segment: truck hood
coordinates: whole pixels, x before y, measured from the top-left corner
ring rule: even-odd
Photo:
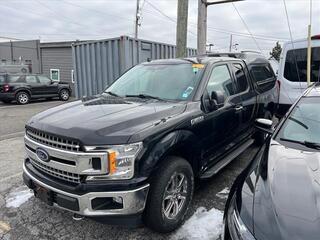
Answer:
[[[320,229],[320,152],[307,152],[288,148],[272,140],[269,152],[267,170],[267,178],[263,185],[256,188],[256,194],[261,197],[255,200],[256,205],[254,219],[256,237],[260,240],[265,239],[293,240],[304,239],[312,240],[313,239],[319,239]]]
[[[80,100],[55,107],[40,113],[36,115],[27,123],[27,127],[32,127],[49,133],[53,133],[62,136],[72,137],[79,140],[85,145],[118,144],[123,144],[129,142],[130,138],[136,133],[152,126],[165,119],[170,118],[181,113],[185,110],[185,103],[164,102],[156,100],[136,100],[102,96],[101,95]]]

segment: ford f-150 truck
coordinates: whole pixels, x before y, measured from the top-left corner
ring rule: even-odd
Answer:
[[[275,75],[268,61],[262,55],[250,53],[226,53],[179,59],[157,60],[137,65],[122,75],[100,95],[88,97],[47,110],[32,117],[26,125],[25,140],[26,157],[23,166],[24,171],[23,175],[25,184],[34,191],[34,195],[50,205],[59,207],[72,212],[78,216],[116,223],[137,224],[142,221],[153,230],[160,232],[169,232],[175,229],[183,222],[193,196],[195,179],[210,178],[235,158],[255,141],[262,142],[265,135],[256,133],[253,124],[255,119],[259,117],[271,119],[277,107],[278,92]]]

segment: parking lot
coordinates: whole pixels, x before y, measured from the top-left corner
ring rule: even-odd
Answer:
[[[228,191],[235,178],[248,163],[257,150],[253,146],[236,159],[218,174],[208,181],[198,184],[192,204],[190,209],[188,218],[192,217],[182,228],[168,235],[162,235],[152,232],[146,228],[142,227],[133,229],[123,226],[113,226],[101,224],[88,219],[80,221],[74,221],[71,214],[67,212],[49,207],[33,197],[29,190],[23,186],[22,179],[22,164],[24,156],[24,151],[23,136],[24,124],[32,115],[63,103],[59,101],[51,101],[49,102],[35,102],[26,106],[14,105],[0,104],[0,117],[1,121],[0,126],[0,239],[194,239],[196,238],[201,239],[206,238],[208,234],[216,234],[215,228],[221,226],[221,218]],[[207,213],[203,208],[208,209]],[[193,221],[202,218],[200,221]],[[207,220],[206,224],[202,223]],[[212,237],[208,239],[216,239]]]

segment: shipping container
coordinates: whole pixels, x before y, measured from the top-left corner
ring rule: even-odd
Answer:
[[[176,47],[173,45],[132,38],[125,36],[120,36],[122,37],[97,41],[79,42],[80,43],[75,42],[72,46],[73,64],[75,84],[75,91],[76,97],[88,96],[101,93],[104,89],[116,80],[120,75],[133,66],[139,63],[155,59],[163,59],[174,58],[176,53]],[[196,54],[196,50],[188,48],[187,55],[191,56]]]

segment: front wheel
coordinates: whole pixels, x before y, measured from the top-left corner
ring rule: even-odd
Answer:
[[[60,100],[65,101],[67,101],[69,99],[70,95],[70,91],[66,89],[62,89],[59,94],[59,96]]]
[[[165,233],[173,231],[180,226],[183,222],[193,196],[194,184],[194,179],[192,167],[190,165],[187,161],[179,157],[170,156],[161,165],[155,174],[152,179],[144,216],[144,223],[154,231]]]

